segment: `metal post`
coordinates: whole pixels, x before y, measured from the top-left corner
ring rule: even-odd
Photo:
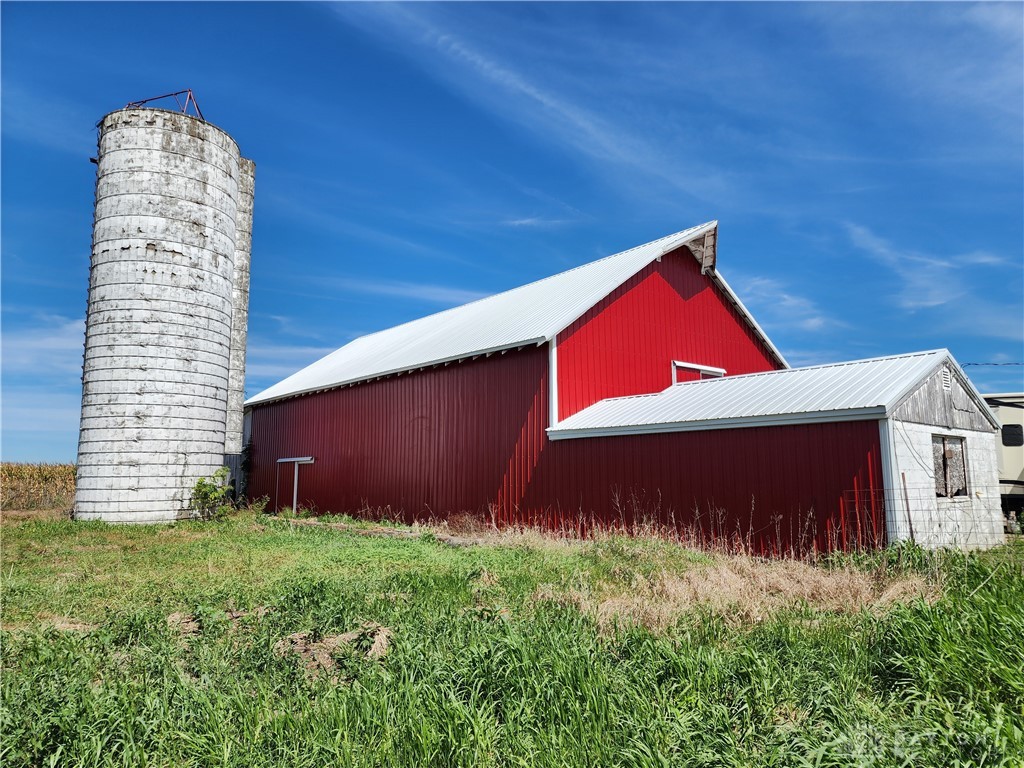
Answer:
[[[298,489],[299,469],[299,464],[313,464],[315,460],[311,455],[304,457],[291,457],[278,459],[276,463],[279,475],[280,464],[289,463],[294,463],[293,478],[293,496],[292,513],[297,512]],[[277,488],[275,491],[275,512],[277,509]]]

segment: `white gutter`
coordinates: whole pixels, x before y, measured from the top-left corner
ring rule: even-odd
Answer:
[[[911,512],[907,506],[907,501],[903,493],[903,480],[900,474],[895,449],[895,436],[891,419],[885,418],[879,421],[879,429],[884,495],[885,502],[887,539],[890,544],[902,540],[913,539],[911,527],[909,521]],[[901,532],[901,525],[906,524],[906,530]]]
[[[557,361],[557,336],[549,341],[549,367],[548,371],[549,383],[549,428],[553,428],[559,423],[558,400]]]

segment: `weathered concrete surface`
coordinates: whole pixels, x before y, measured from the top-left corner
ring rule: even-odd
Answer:
[[[241,425],[241,382],[244,378],[245,324],[238,303],[247,303],[253,164],[241,158],[235,141],[217,127],[180,113],[154,109],[125,109],[107,115],[100,124],[95,214],[83,372],[83,391],[75,518],[127,522],[167,522],[186,514],[194,482],[223,466],[228,423]],[[239,389],[238,406],[228,405],[232,385]],[[239,261],[244,262],[244,286],[239,289]],[[239,344],[243,354],[238,362],[232,353]]]
[[[243,412],[251,249],[255,172],[255,167],[252,162],[243,158],[240,162],[235,237],[235,249],[232,306],[232,319],[225,449],[225,454],[240,454],[243,447]]]
[[[912,524],[915,542],[927,548],[947,547],[984,548],[1004,544],[1003,521],[997,465],[997,436],[995,432],[931,426],[893,419],[893,448],[900,475],[896,480],[895,513],[890,516],[897,525],[890,535],[892,539],[909,539]],[[964,438],[968,495],[954,498],[937,498],[932,455],[932,439],[936,435]]]

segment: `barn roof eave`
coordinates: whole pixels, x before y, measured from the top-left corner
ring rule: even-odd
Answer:
[[[384,371],[368,376],[356,377],[334,383],[318,385],[277,395],[263,397],[259,394],[245,401],[243,405],[246,410],[258,405],[262,405],[308,394],[336,389],[397,375],[476,358],[544,344],[548,341],[544,336],[481,350],[466,354],[456,355],[427,362]]]
[[[601,428],[569,429],[550,428],[546,430],[550,439],[555,440],[681,432],[696,432],[729,429],[826,423],[873,420],[885,417],[885,408],[880,406],[862,408],[748,417],[727,418],[685,422],[670,422],[653,424],[627,425]]]

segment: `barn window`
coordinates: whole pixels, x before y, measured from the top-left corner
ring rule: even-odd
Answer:
[[[725,369],[721,368],[673,360],[672,363],[672,383],[675,384],[711,378],[719,378],[725,375]]]
[[[967,486],[964,438],[938,435],[932,435],[935,484],[936,496],[948,498],[967,496]]]

